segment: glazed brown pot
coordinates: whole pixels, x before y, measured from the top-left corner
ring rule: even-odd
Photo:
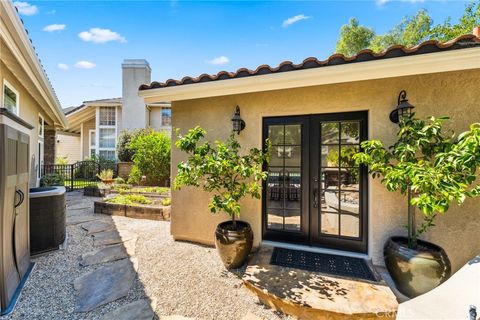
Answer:
[[[410,298],[416,297],[433,289],[448,279],[451,274],[451,264],[445,251],[440,247],[436,245],[419,239],[417,249],[412,249],[408,248],[408,239],[405,237],[391,237],[386,243],[384,247],[384,257],[386,266],[392,278],[400,292]]]
[[[219,224],[216,229],[215,234],[215,242],[217,251],[227,269],[233,269],[241,267],[245,262],[252,248],[253,242],[253,232],[250,225],[246,222],[242,221],[236,221],[236,228],[233,227],[233,221],[227,221]]]

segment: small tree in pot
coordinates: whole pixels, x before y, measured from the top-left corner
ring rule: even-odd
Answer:
[[[215,232],[215,244],[223,262],[227,268],[238,268],[245,262],[251,250],[253,243],[253,233],[250,225],[246,222],[238,220],[241,211],[240,200],[248,195],[258,200],[261,196],[261,182],[266,179],[268,173],[262,170],[263,163],[268,161],[270,145],[267,140],[267,152],[252,147],[245,155],[239,155],[240,146],[233,133],[226,142],[216,141],[213,146],[208,142],[199,143],[207,135],[205,130],[197,126],[189,131],[185,136],[179,135],[175,146],[188,154],[188,159],[178,164],[178,173],[175,179],[175,189],[184,186],[190,186],[201,187],[205,191],[213,194],[208,207],[213,214],[222,211],[231,216],[231,220],[219,224]]]
[[[399,191],[408,197],[408,210],[407,237],[391,237],[384,246],[384,255],[387,268],[400,291],[410,297],[417,296],[430,290],[447,279],[451,273],[449,260],[444,249],[418,238],[435,225],[434,221],[437,216],[446,212],[452,202],[463,203],[466,198],[480,195],[480,185],[475,185],[477,170],[480,165],[480,123],[472,124],[469,131],[463,133],[456,137],[453,133],[446,135],[441,129],[448,117],[430,118],[426,121],[410,117],[401,120],[397,142],[388,149],[384,147],[381,141],[375,140],[366,141],[362,143],[363,152],[354,155],[356,163],[369,165],[369,172],[374,178],[382,177],[381,181],[389,191]],[[415,207],[419,208],[423,214],[423,220],[418,226],[415,220]]]

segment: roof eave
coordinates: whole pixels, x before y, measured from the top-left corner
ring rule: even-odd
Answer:
[[[20,44],[16,44],[23,46],[28,54],[27,56],[21,55],[26,61],[19,61],[31,79],[46,102],[57,118],[59,126],[66,127],[68,123],[60,104],[46,75],[30,40],[24,26],[17,13],[13,4],[9,1],[0,1],[1,12],[2,11],[6,13],[4,17],[7,17],[17,34],[19,35]],[[17,43],[11,39],[5,39],[6,42],[12,44]]]
[[[400,57],[395,58],[338,65],[268,74],[191,84],[143,90],[139,90],[139,96],[143,98],[147,104],[159,101],[175,101],[265,91],[340,83],[424,74],[473,69],[480,69],[480,47],[471,48]]]

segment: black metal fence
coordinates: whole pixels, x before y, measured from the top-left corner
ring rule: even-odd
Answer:
[[[42,177],[46,174],[57,173],[64,179],[65,186],[68,191],[76,190],[84,188],[83,187],[97,184],[100,180],[97,176],[102,170],[109,169],[113,170],[115,178],[118,173],[118,166],[116,163],[100,162],[89,160],[84,161],[80,161],[73,164],[69,164],[63,165],[64,164],[43,165],[41,175]]]

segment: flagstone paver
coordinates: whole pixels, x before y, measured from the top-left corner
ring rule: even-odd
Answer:
[[[115,227],[113,223],[104,221],[95,220],[85,223],[81,224],[82,228],[87,231],[87,235],[91,235],[95,233],[111,230]]]
[[[149,320],[153,319],[154,315],[152,308],[147,300],[142,299],[128,304],[117,309],[105,315],[102,319],[103,320]]]
[[[97,220],[101,219],[102,216],[98,215],[77,215],[79,216],[73,215],[75,216],[67,216],[67,225],[75,225],[83,223]]]
[[[75,308],[75,312],[87,312],[97,307],[116,300],[127,295],[128,292],[132,286],[135,276],[135,271],[131,261],[127,259],[123,259],[85,274],[74,281],[74,288],[77,292],[77,298]]]
[[[80,265],[86,266],[108,262],[124,259],[134,254],[135,250],[136,243],[136,239],[132,239],[123,243],[112,245],[107,246],[85,254],[81,258]]]
[[[138,234],[125,230],[108,230],[110,231],[105,231],[93,234],[94,240],[94,246],[99,246],[115,244],[123,242],[129,240],[138,238]]]

